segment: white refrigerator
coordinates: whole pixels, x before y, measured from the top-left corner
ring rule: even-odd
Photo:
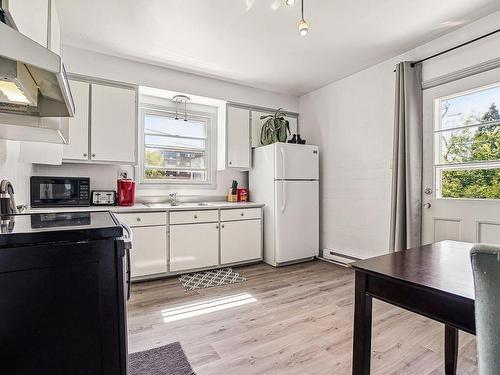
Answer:
[[[264,262],[274,266],[284,265],[310,259],[319,254],[319,150],[318,146],[283,143],[277,143],[253,149],[253,166],[249,174],[249,193],[252,201],[265,203],[264,212]]]

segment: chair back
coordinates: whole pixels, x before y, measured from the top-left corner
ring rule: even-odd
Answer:
[[[474,279],[475,293],[475,307],[476,339],[478,355],[478,359],[479,375],[496,375],[500,374],[500,246],[485,244],[475,244],[471,251],[471,260]]]

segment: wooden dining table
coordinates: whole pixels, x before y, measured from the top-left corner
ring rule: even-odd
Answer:
[[[470,256],[471,243],[447,240],[351,263],[355,271],[355,297],[354,320],[353,361],[352,373],[356,375],[366,375],[370,373],[372,318],[372,299],[375,298],[443,323],[445,339],[445,371],[447,375],[456,373],[458,354],[458,329],[475,335],[474,298],[474,287]]]

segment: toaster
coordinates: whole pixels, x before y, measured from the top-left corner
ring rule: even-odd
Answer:
[[[112,190],[93,190],[91,193],[91,204],[94,206],[115,206],[117,203],[117,198],[116,191]]]

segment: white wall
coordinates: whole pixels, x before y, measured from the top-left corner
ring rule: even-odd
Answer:
[[[394,66],[398,61],[420,59],[459,44],[496,29],[500,12],[497,12],[415,49],[300,97],[299,108],[301,119],[301,131],[310,142],[320,146],[321,176],[320,188],[321,214],[320,246],[354,257],[364,258],[388,252],[391,178],[391,168],[394,97]],[[500,34],[491,37],[423,64],[423,77],[424,81],[495,58],[500,57]]]
[[[12,182],[14,189],[16,201],[16,204],[29,204],[29,179],[32,172],[32,165],[29,163],[19,162],[20,154],[21,142],[0,140],[0,179],[6,179]]]
[[[127,170],[130,176],[133,176],[133,168],[129,166],[104,165],[75,164],[63,164],[62,166],[42,165],[34,165],[33,170],[33,175],[90,177],[91,183],[91,190],[103,189],[108,190],[116,190],[116,182],[118,178],[118,174],[120,170]],[[194,188],[186,189],[178,189],[174,187],[168,190],[162,189],[154,189],[142,188],[138,184],[136,195],[138,201],[165,201],[169,192],[178,192],[182,200],[187,200],[202,197],[208,197],[212,199],[225,197],[233,179],[237,179],[240,187],[248,187],[248,173],[230,170],[217,171],[217,189],[198,189]]]
[[[162,67],[124,59],[64,45],[62,49],[62,57],[68,72],[106,79],[180,92],[246,104],[274,108],[283,108],[288,111],[294,112],[298,111],[298,100],[296,96],[277,93],[232,83],[216,79],[169,69]]]

